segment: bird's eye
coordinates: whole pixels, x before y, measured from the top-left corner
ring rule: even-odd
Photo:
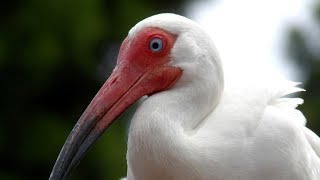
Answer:
[[[149,45],[149,49],[153,52],[159,52],[161,51],[163,47],[163,43],[161,39],[159,38],[154,38],[150,41]]]

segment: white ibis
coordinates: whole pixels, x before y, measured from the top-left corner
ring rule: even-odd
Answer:
[[[50,180],[66,179],[88,149],[111,124],[119,114],[141,97],[147,95],[135,113],[130,125],[127,156],[128,171],[126,176],[130,180],[199,179],[222,180],[261,180],[265,179],[300,180],[320,180],[320,138],[305,126],[305,119],[301,112],[295,109],[297,105],[302,103],[302,99],[283,97],[289,94],[303,90],[294,86],[298,84],[286,80],[265,82],[255,82],[248,79],[243,79],[240,74],[224,73],[221,61],[210,37],[194,22],[181,16],[173,14],[160,14],[145,19],[132,28],[122,44],[119,53],[116,66],[112,74],[99,91],[80,118],[67,139],[62,149],[50,176]]]

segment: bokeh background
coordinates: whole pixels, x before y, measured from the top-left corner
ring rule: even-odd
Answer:
[[[192,18],[190,11],[197,1],[180,0],[176,1],[164,0],[159,1],[143,0],[130,1],[126,0],[57,0],[53,1],[33,0],[24,1],[20,0],[5,0],[0,7],[0,80],[1,84],[0,93],[1,104],[0,113],[0,179],[7,180],[34,179],[47,179],[59,152],[68,134],[92,98],[109,75],[115,63],[115,59],[121,42],[125,37],[129,29],[139,21],[151,15],[162,12],[173,12]],[[288,24],[286,33],[282,38],[282,42],[285,46],[282,51],[303,77],[297,76],[292,77],[303,81],[303,86],[307,91],[298,95],[305,99],[305,104],[299,107],[304,113],[308,120],[307,126],[319,135],[320,133],[320,48],[316,45],[320,40],[320,1],[315,0],[310,3],[306,12],[313,20],[313,29],[307,28],[302,24]],[[128,119],[134,110],[134,107],[122,115],[91,149],[81,162],[70,179],[118,179],[126,175],[126,144]],[[212,1],[209,5],[214,5],[216,1]],[[308,32],[313,32],[311,39]]]

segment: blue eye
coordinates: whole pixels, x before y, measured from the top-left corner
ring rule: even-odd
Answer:
[[[163,43],[161,39],[159,38],[154,38],[150,41],[149,45],[149,49],[153,52],[157,52],[161,51],[163,47]]]

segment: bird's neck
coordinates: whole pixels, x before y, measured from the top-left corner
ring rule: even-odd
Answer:
[[[130,167],[143,169],[147,168],[152,173],[160,173],[168,174],[167,169],[172,162],[179,162],[184,157],[181,153],[185,151],[187,147],[186,142],[189,135],[193,133],[199,124],[214,108],[218,102],[222,93],[223,83],[222,77],[216,76],[200,76],[190,78],[185,74],[180,81],[171,89],[148,97],[140,106],[132,119],[129,136],[128,147],[128,164],[132,163]],[[142,172],[137,169],[133,170],[135,173]],[[208,81],[208,77],[221,79],[212,79]],[[140,167],[143,163],[143,168]]]

